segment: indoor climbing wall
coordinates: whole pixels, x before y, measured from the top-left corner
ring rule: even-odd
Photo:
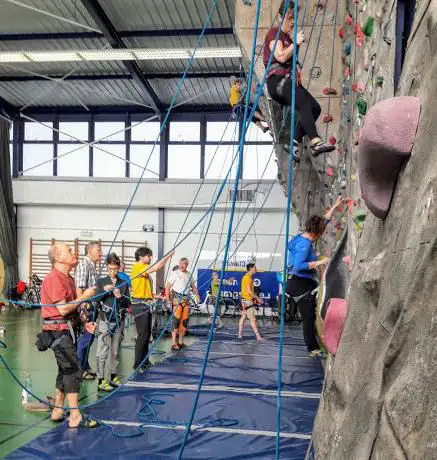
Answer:
[[[299,3],[299,29],[304,29],[306,41],[300,50],[299,60],[303,67],[304,84],[319,102],[322,108],[322,114],[317,124],[321,136],[331,143],[339,143],[342,104],[341,85],[341,41],[337,34],[338,24],[344,10],[342,2],[332,0],[327,2],[311,0]],[[335,151],[329,155],[313,158],[305,147],[301,164],[294,164],[293,197],[293,209],[302,223],[310,214],[321,212],[335,200],[337,194],[345,188],[345,170],[340,168],[344,159]],[[260,106],[264,114],[269,118],[273,133],[278,167],[278,178],[285,192],[287,181],[290,129],[290,112],[271,100],[265,87],[265,96],[260,101]],[[235,27],[248,65],[251,52],[256,8],[256,2],[237,1],[236,6],[236,16]],[[281,0],[264,0],[262,4],[261,16],[257,41],[257,51],[256,74],[258,81],[262,81],[264,70],[262,59],[262,51],[265,35],[272,26],[279,24],[276,14]],[[340,223],[336,222],[333,230],[326,240],[327,247],[333,248],[337,239]]]
[[[437,388],[435,384],[437,355],[436,264],[437,231],[436,193],[437,175],[437,133],[434,127],[437,120],[435,75],[437,70],[437,2],[381,2],[350,1],[337,33],[342,37],[343,99],[339,146],[344,153],[347,175],[347,193],[350,198],[348,251],[353,265],[347,298],[348,314],[337,353],[328,358],[326,381],[313,437],[313,452],[316,458],[331,459],[437,459],[437,446],[435,439]]]

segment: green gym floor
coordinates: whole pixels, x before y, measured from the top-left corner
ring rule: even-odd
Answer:
[[[27,375],[31,375],[33,392],[43,398],[54,395],[54,385],[57,369],[53,355],[50,351],[40,352],[35,348],[36,335],[39,331],[40,311],[8,309],[0,312],[0,326],[4,326],[6,330],[0,339],[6,343],[7,349],[0,349],[0,352],[19,379],[24,383]],[[13,379],[2,363],[0,363],[0,458],[54,427],[49,418],[48,412],[26,412],[21,406],[21,396],[22,390]],[[125,376],[129,375],[132,371],[134,343],[131,338],[131,330],[127,329],[120,358],[120,375]],[[97,398],[96,381],[87,381],[82,384],[80,397],[83,404],[93,401]],[[170,338],[163,338],[155,350],[168,352],[170,348]],[[90,353],[90,364],[95,370],[95,349],[96,343],[94,343]],[[164,359],[163,354],[151,357],[152,362]],[[194,339],[187,338],[188,345]]]

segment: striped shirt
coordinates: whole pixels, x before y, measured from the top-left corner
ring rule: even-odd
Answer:
[[[75,278],[76,287],[80,289],[85,290],[91,287],[96,286],[96,283],[98,276],[95,264],[87,255],[78,265],[76,269]]]

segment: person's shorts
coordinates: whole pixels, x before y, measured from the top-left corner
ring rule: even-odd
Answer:
[[[255,313],[254,302],[250,300],[241,300],[242,309],[246,314],[246,315],[249,320],[254,319],[255,319]]]
[[[173,320],[173,330],[178,331],[187,331],[188,327],[189,317],[189,302],[174,295],[173,300],[173,309],[174,313]]]

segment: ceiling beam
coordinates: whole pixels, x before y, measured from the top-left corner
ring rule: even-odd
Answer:
[[[104,34],[96,32],[48,32],[46,33],[35,33],[13,34],[0,34],[0,41],[5,41],[9,42],[18,41],[60,40],[89,39],[104,38]],[[179,29],[157,30],[130,30],[118,31],[119,38],[139,38],[162,37],[189,36],[199,36],[203,29],[195,29]],[[233,36],[234,32],[232,27],[224,27],[220,28],[212,28],[206,29],[204,35],[214,35]]]
[[[122,106],[117,105],[115,106],[87,106],[88,111],[81,106],[65,106],[61,107],[57,106],[51,107],[42,106],[40,107],[29,107],[28,112],[29,116],[36,115],[48,115],[52,114],[65,115],[84,115],[89,116],[90,114],[97,115],[126,114],[126,113],[135,114],[147,114],[154,113],[146,108],[135,105]],[[201,112],[222,113],[230,113],[231,109],[228,104],[194,105],[185,104],[175,107],[172,111],[172,113],[197,113]]]
[[[63,78],[64,81],[91,81],[114,80],[130,80],[133,78],[131,74],[113,74],[79,75],[72,74],[65,78],[61,75],[35,76],[33,75],[5,76],[0,76],[0,82],[20,82],[47,81],[54,79],[59,79]],[[199,72],[187,74],[186,79],[200,79],[223,78],[229,78],[233,76],[238,77],[242,76],[239,69],[234,71]],[[182,77],[183,73],[173,73],[143,73],[143,77],[148,80],[159,79],[178,79]]]
[[[80,0],[98,27],[102,32],[112,48],[117,49],[124,49],[128,48],[125,44],[107,15],[97,0]],[[137,84],[141,88],[145,91],[146,98],[144,102],[149,102],[149,98],[154,110],[158,113],[162,113],[164,108],[162,104],[149,81],[144,77],[138,64],[134,61],[122,61],[128,71],[132,76],[132,78]]]

